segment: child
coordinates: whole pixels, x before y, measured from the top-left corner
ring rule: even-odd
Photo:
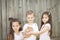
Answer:
[[[40,38],[39,36],[40,39],[38,40],[52,40],[50,38],[52,34],[52,20],[51,13],[47,12],[45,12],[42,14],[41,23],[41,30],[37,32],[30,32],[30,34],[40,34]],[[28,32],[28,34],[29,34],[29,33]]]
[[[40,40],[52,40],[50,38],[52,30],[52,20],[51,13],[47,12],[44,12],[42,15],[41,21],[41,25],[40,36]]]
[[[32,27],[33,31],[36,32],[38,31],[38,27],[36,23],[34,23],[35,16],[32,10],[28,10],[30,11],[27,11],[26,15],[27,21],[28,23],[25,24],[23,28],[23,32],[25,32],[28,27]],[[25,40],[36,40],[36,36],[34,35],[30,35],[30,36],[24,39]],[[27,31],[26,33],[28,33]],[[26,34],[26,36],[27,36],[27,35]]]
[[[19,21],[19,20],[14,18],[13,20],[13,17],[10,23],[10,29],[8,37],[8,40],[22,40],[23,39],[22,34],[22,30],[21,21]],[[9,18],[9,20],[10,20],[10,19]]]

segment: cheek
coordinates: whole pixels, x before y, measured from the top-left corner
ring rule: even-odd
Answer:
[[[13,27],[12,28],[15,32],[15,27]]]
[[[29,21],[29,18],[27,18],[27,21]]]
[[[48,19],[47,17],[46,21],[50,20]]]
[[[34,18],[31,19],[34,20]]]
[[[42,19],[43,22],[46,22],[48,20],[46,19]]]
[[[21,27],[22,26],[18,26],[17,29],[19,30]]]

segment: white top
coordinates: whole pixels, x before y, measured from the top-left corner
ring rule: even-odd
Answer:
[[[38,40],[50,40],[50,38],[49,33],[50,35],[49,30],[51,29],[51,25],[49,23],[42,25],[41,31],[43,27],[48,27],[50,29],[48,30],[42,34],[40,35],[40,39]]]
[[[22,32],[20,32],[18,36],[15,32],[14,35],[14,40],[22,40]]]
[[[37,32],[38,31],[38,27],[36,23],[31,24],[33,25],[26,24],[24,25],[23,30],[24,32],[28,27],[32,27],[34,32]],[[35,35],[31,35],[30,37],[23,39],[26,40],[36,40],[36,36]]]

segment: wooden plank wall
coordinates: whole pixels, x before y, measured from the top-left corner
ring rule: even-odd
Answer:
[[[57,9],[58,12],[58,26],[60,26],[60,0],[58,2],[58,8],[57,6],[58,10]],[[60,27],[58,27],[58,31],[60,28]],[[59,30],[58,33],[59,34],[60,34]]]
[[[2,27],[1,20],[2,22],[1,17],[1,16],[2,10],[1,12],[2,8],[1,4],[2,6],[1,1],[1,0],[0,1],[0,40],[2,39],[2,29],[1,25]]]
[[[8,29],[9,31],[9,23],[8,18],[10,17],[17,18],[22,21],[23,26],[26,22],[26,16],[25,15],[27,10],[33,10],[36,16],[35,22],[37,23],[40,28],[40,24],[41,16],[42,12],[46,11],[46,10],[51,12],[52,14],[53,19],[52,17],[53,21],[53,36],[57,36],[56,35],[58,36],[58,30],[59,26],[58,25],[58,20],[57,22],[58,18],[58,13],[57,9],[58,11],[57,6],[54,6],[57,4],[57,0],[0,0],[0,36],[1,34],[0,39],[1,40],[7,40],[7,34],[9,33]],[[57,17],[56,18],[56,16],[57,16]],[[1,31],[2,31],[2,32],[1,33]],[[2,36],[3,37],[1,37],[1,36]]]

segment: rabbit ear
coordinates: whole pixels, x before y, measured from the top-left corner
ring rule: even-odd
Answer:
[[[49,14],[50,16],[50,11]]]
[[[11,17],[10,16],[9,21],[12,21],[14,19]]]

